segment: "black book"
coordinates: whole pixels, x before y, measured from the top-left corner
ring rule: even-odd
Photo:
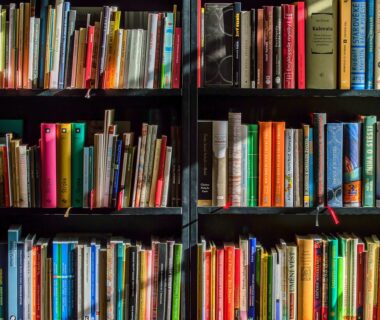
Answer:
[[[273,87],[278,89],[282,88],[282,10],[281,6],[275,6],[273,14],[274,31],[273,48]]]
[[[205,73],[204,86],[233,86],[233,20],[234,12],[232,4],[225,4],[205,3],[204,24],[204,35],[205,39],[204,50],[204,67]]]
[[[234,20],[233,47],[233,78],[234,86],[236,87],[240,87],[241,85],[241,65],[240,61],[241,57],[241,3],[239,2],[235,2],[234,5]]]
[[[166,290],[167,264],[167,243],[159,243],[158,245],[159,259],[158,257],[159,262],[158,275],[158,294],[157,315],[157,320],[166,320]]]
[[[128,266],[129,264],[127,279],[129,284],[128,289],[126,292],[127,296],[126,300],[128,303],[129,314],[128,319],[135,319],[137,314],[137,307],[136,303],[137,299],[137,280],[138,282],[137,273],[137,246],[130,246],[127,250],[128,254],[127,259],[128,257]]]
[[[251,86],[252,88],[256,88],[256,73],[257,75],[256,66],[256,11],[255,9],[251,9],[251,76],[250,74],[251,80]]]
[[[212,131],[213,125],[212,121],[199,121],[198,124],[198,185],[198,206],[212,206],[212,165],[213,161],[212,146]]]

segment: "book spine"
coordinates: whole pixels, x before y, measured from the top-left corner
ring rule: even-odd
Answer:
[[[164,179],[164,174],[166,155],[167,136],[162,136],[161,147],[160,157],[158,169],[157,182],[156,186],[155,203],[155,207],[160,207],[162,198]]]
[[[161,203],[161,207],[166,207],[168,202],[169,183],[170,181],[170,171],[172,156],[172,147],[168,147],[170,146],[166,147],[166,155],[164,171],[164,181],[162,194]]]
[[[69,283],[68,285],[69,279],[69,244],[66,242],[61,244],[61,279],[62,277],[61,284],[62,282],[61,293],[62,312],[61,314],[62,320],[66,320],[69,319]]]
[[[328,241],[327,239],[323,239],[321,244],[322,248],[322,258],[321,275],[322,279],[321,280],[322,284],[321,291],[321,319],[324,320],[328,320],[329,313],[328,311],[329,303],[328,298],[329,282],[328,284],[329,278],[329,248]]]
[[[285,193],[285,207],[293,207],[294,203],[294,182],[293,184],[294,178],[294,129],[286,129],[285,132],[285,185],[284,189]]]
[[[303,145],[303,129],[295,129],[294,146],[294,203],[294,207],[301,207],[303,204],[303,177],[304,179],[303,172],[303,162],[304,158]]]
[[[352,5],[351,0],[340,0],[339,3],[340,8],[339,27],[339,49],[340,47],[339,56],[339,88],[347,90],[351,88],[351,80],[350,76],[351,68],[351,7]]]
[[[177,87],[177,89],[181,87],[181,71],[182,49],[182,28],[180,27],[176,27],[175,30],[174,49],[173,54],[174,52],[173,63],[173,84],[172,86],[175,90]]]
[[[304,195],[303,200],[303,206],[306,207],[310,207],[310,173],[309,168],[310,170],[310,151],[309,146],[310,126],[308,125],[303,125],[303,134],[304,156],[304,187],[303,191]]]
[[[338,294],[338,243],[337,239],[329,240],[329,292],[328,296],[329,304],[328,302],[329,310],[328,309],[329,316],[329,320],[337,320],[337,311],[338,304],[337,306]]]
[[[224,250],[225,250],[224,265],[224,315],[225,319],[234,319],[234,289],[235,267],[235,249],[233,245],[229,246],[226,246]]]
[[[377,131],[376,132],[376,207],[380,207],[380,122],[377,122],[376,127]],[[6,170],[6,166],[5,165],[4,170]],[[4,155],[6,155],[6,152],[4,152]]]
[[[375,164],[376,128],[376,116],[366,116],[364,120],[363,137],[363,207],[373,207],[375,204]]]
[[[45,51],[47,39],[47,16],[48,0],[42,0],[40,6],[40,25],[41,27],[40,32],[41,30],[40,37],[40,46],[39,65],[38,82],[38,87],[43,89],[44,85],[45,61]]]
[[[366,0],[352,0],[352,34],[351,61],[351,88],[355,90],[365,89],[365,63],[366,51],[366,20],[367,16],[366,7]]]
[[[235,270],[234,279],[234,318],[239,320],[240,316],[240,300],[241,280],[241,275],[240,271],[241,265],[241,248],[235,248],[235,255],[234,266]]]
[[[241,206],[246,207],[248,203],[248,193],[247,193],[248,175],[248,125],[241,125],[241,152],[242,156],[241,161]]]
[[[326,173],[327,179],[326,183],[327,193],[327,204],[332,207],[342,207],[343,205],[342,189],[343,179],[342,175],[343,169],[343,123],[328,123],[326,127]]]
[[[271,186],[272,182],[272,166],[271,168],[272,160],[272,122],[259,122],[259,206],[270,207],[272,204],[272,196],[271,198],[272,188]]]
[[[297,272],[298,268],[298,262],[297,264],[298,258],[297,249],[295,246],[291,246],[285,250],[287,250],[286,257],[287,255],[287,261],[288,269],[287,267],[288,284],[288,288],[287,299],[289,304],[288,319],[293,320],[297,319],[297,310],[298,306],[297,299],[298,294],[297,285],[296,286],[298,276]]]
[[[34,89],[38,88],[38,80],[39,62],[38,60],[40,56],[40,28],[40,18],[35,18],[34,29],[33,53],[33,58],[32,56],[33,61],[32,76],[32,88]]]
[[[94,47],[94,39],[95,27],[93,26],[88,26],[87,31],[87,44],[85,68],[85,86],[88,90],[89,89],[93,87],[93,84],[91,76],[92,70],[92,59]]]
[[[295,33],[295,5],[282,5],[282,23],[283,27],[282,44],[283,64],[282,71],[283,89],[295,89],[295,40],[296,42]]]
[[[314,191],[314,154],[313,145],[314,129],[310,127],[309,132],[309,181],[309,207],[313,207],[314,205],[314,196],[315,198]]]
[[[181,290],[181,274],[182,252],[182,244],[176,243],[174,246],[174,255],[173,278],[173,292],[171,318],[173,320],[179,320],[180,318],[180,312]]]
[[[314,240],[314,271],[313,278],[314,276],[313,283],[314,283],[313,288],[313,316],[314,319],[321,319],[322,307],[322,258],[323,260],[322,252],[323,248],[322,247],[322,242],[319,240]]]
[[[57,205],[57,192],[56,185],[57,181],[56,170],[56,124],[48,124],[44,123],[46,124],[41,124],[41,189],[42,194],[41,197],[41,202],[43,208],[55,208]]]
[[[7,298],[8,306],[8,319],[12,319],[12,315],[16,320],[19,319],[18,306],[17,298],[18,296],[18,287],[17,283],[18,279],[18,258],[17,243],[19,239],[21,231],[21,228],[12,228],[8,230],[8,279],[7,277],[8,283],[8,294]]]
[[[264,42],[264,14],[263,9],[257,9],[257,25],[256,46],[256,76],[257,74],[256,81],[256,88],[261,89],[265,86],[263,84],[264,78],[263,79],[264,71],[263,73],[264,64],[264,46],[263,48]]]
[[[58,89],[58,83],[59,65],[61,48],[62,26],[63,12],[63,8],[64,4],[62,0],[58,0],[56,4],[55,13],[54,33],[53,40],[54,45],[52,46],[53,50],[52,55],[52,62],[50,74],[50,81],[49,88],[54,89]]]
[[[315,157],[315,169],[316,185],[315,183],[316,191],[316,205],[323,205],[325,201],[325,185],[324,187],[325,177],[325,134],[326,114],[322,113],[316,113],[313,115],[314,137],[314,142],[313,149]]]
[[[70,2],[64,2],[63,8],[62,25],[62,35],[60,40],[59,41],[61,42],[60,47],[59,65],[58,80],[58,86],[59,90],[64,88],[65,72],[66,54],[66,50],[68,49],[67,45],[68,29],[68,21],[70,9]]]
[[[172,71],[171,73],[172,68],[173,38],[174,28],[173,13],[167,12],[165,18],[164,37],[163,41],[162,56],[161,79],[161,88],[171,88],[172,76]]]
[[[344,319],[343,314],[343,301],[344,281],[343,281],[345,270],[344,271],[345,267],[344,257],[340,256],[338,256],[337,261],[337,266],[338,273],[337,280],[337,318],[338,320],[342,320]]]
[[[64,87],[70,87],[71,83],[71,81],[72,71],[71,73],[73,62],[73,56],[75,27],[76,17],[76,10],[71,10],[69,11],[67,36],[66,46],[65,67],[65,72],[64,70],[65,75],[64,80]]]
[[[61,243],[53,242],[53,284],[52,290],[53,300],[52,315],[55,320],[62,320],[62,311],[61,298],[62,296],[61,291],[62,287],[61,255]]]
[[[17,261],[18,267],[17,288],[17,306],[19,318],[17,319],[24,319],[24,266],[24,243],[22,242],[18,242],[17,245]]]
[[[264,6],[264,47],[263,45],[264,51],[264,88],[267,88],[271,89],[273,85],[273,77],[272,79],[273,73],[273,6]]]
[[[213,169],[212,160],[213,155],[212,154],[213,146],[212,148],[213,140],[213,122],[198,122],[198,156],[199,158],[198,163],[199,167],[198,172],[198,206],[211,206],[212,204],[213,185],[212,180],[212,173]]]
[[[251,20],[251,55],[250,70],[251,88],[256,88],[256,75],[257,77],[256,68],[256,9],[251,9],[251,16],[250,14]]]
[[[256,238],[249,238],[249,255],[248,278],[248,320],[252,320],[256,319],[256,294],[255,290],[256,288],[255,284],[256,274]]]
[[[366,253],[364,250],[364,243],[357,245],[357,290],[356,301],[353,302],[356,303],[356,313],[357,319],[363,319],[363,315],[364,307],[363,309],[364,301],[364,276],[366,260]]]
[[[305,51],[305,3],[300,1],[296,3],[297,17],[297,89],[305,89],[306,85],[306,74]]]
[[[58,207],[62,208],[66,208],[71,207],[71,145],[71,124],[67,123],[68,124],[58,124],[57,127],[57,203]]]
[[[241,46],[241,13],[242,15],[241,8],[241,3],[239,2],[234,2],[234,17],[233,22],[234,20],[233,33],[233,83],[235,87],[240,87],[241,83],[241,76],[240,78],[241,72],[240,64]]]
[[[369,90],[374,89],[374,67],[375,69],[374,60],[375,62],[374,55],[374,49],[375,43],[374,45],[375,29],[375,0],[367,0],[367,6],[366,29],[366,59],[365,66],[366,70],[365,75],[365,89]]]
[[[117,143],[116,150],[114,167],[113,174],[114,175],[111,202],[111,207],[117,207],[117,199],[119,192],[119,183],[120,171],[121,161],[122,145],[122,141],[118,139]]]
[[[282,6],[275,6],[273,13],[273,24],[274,22],[273,29],[273,88],[280,89],[282,88],[282,31],[283,33],[282,26]]]
[[[379,0],[375,0],[375,47],[374,51],[375,59],[374,67],[375,89],[380,89],[380,2]]]
[[[284,181],[284,177],[285,145],[285,122],[273,122],[273,174],[273,182],[274,182],[272,186],[273,190],[272,195],[273,202],[273,206],[278,207],[284,207],[285,202],[284,195],[284,187],[285,185]]]
[[[228,118],[228,139],[229,143],[228,154],[228,200],[232,206],[241,206],[241,113],[234,113],[230,112]]]
[[[240,67],[241,71],[240,78],[241,88],[251,88],[251,80],[250,76],[251,70],[251,55],[250,57],[251,51],[251,16],[250,18],[251,12],[249,11],[242,11],[241,16],[241,52]]]
[[[72,188],[71,190],[72,206],[80,208],[84,206],[83,199],[83,193],[84,177],[88,181],[88,176],[89,175],[85,176],[83,171],[84,155],[84,151],[85,135],[86,127],[85,123],[72,123],[72,127],[71,130],[72,136],[71,140],[72,146],[71,166],[72,170]]]
[[[258,196],[258,183],[257,185],[258,179],[258,126],[255,124],[249,124],[248,127],[248,184],[247,188],[248,198],[248,206],[250,207],[257,206],[258,200],[257,202]]]

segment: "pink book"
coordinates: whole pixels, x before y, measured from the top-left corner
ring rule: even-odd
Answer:
[[[164,171],[166,156],[166,152],[167,136],[163,135],[162,138],[161,146],[161,150],[159,164],[157,180],[156,188],[155,203],[155,207],[161,207],[161,203],[162,195],[164,180]]]
[[[283,31],[282,40],[283,54],[282,58],[283,64],[283,89],[295,89],[296,85],[295,76],[295,38],[295,6],[291,4],[282,4],[282,17]]]
[[[182,42],[182,30],[180,27],[176,27],[175,30],[174,48],[173,50],[174,54],[173,65],[173,81],[172,88],[176,89],[180,88],[181,74],[181,58],[182,50],[181,46]]]
[[[56,176],[56,124],[52,123],[42,123],[41,126],[41,192],[42,208],[55,208],[57,205],[57,199]]]
[[[224,320],[224,299],[223,301],[224,295],[224,250],[222,249],[217,249],[216,260],[216,299],[215,297],[216,305],[216,320]]]
[[[296,2],[297,18],[297,85],[298,89],[305,89],[305,32],[305,11],[304,2]]]
[[[85,81],[86,87],[87,89],[91,88],[92,84],[91,81],[92,61],[93,52],[94,40],[94,33],[95,27],[93,26],[88,26],[87,43],[87,49],[86,62],[85,77]]]

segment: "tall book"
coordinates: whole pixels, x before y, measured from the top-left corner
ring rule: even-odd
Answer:
[[[282,31],[282,6],[275,6],[273,10],[273,87],[278,89],[282,88]]]
[[[8,280],[8,295],[7,299],[8,303],[8,319],[18,319],[19,315],[21,318],[23,315],[18,313],[18,305],[17,301],[18,295],[18,287],[17,285],[18,273],[17,244],[20,239],[21,235],[21,226],[11,226],[8,230]]]
[[[374,42],[375,40],[374,49],[375,60],[374,63],[374,88],[376,89],[380,89],[380,18],[380,2],[379,0],[375,0],[375,27]]]
[[[241,113],[234,113],[230,112],[228,116],[228,139],[229,143],[228,154],[228,200],[232,206],[241,206]]]
[[[375,174],[376,154],[375,150],[376,142],[376,116],[365,116],[363,126],[363,187],[363,194],[362,205],[365,207],[373,207],[375,204]]]
[[[272,201],[274,207],[284,207],[285,202],[284,197],[285,192],[284,191],[285,184],[284,175],[285,167],[284,169],[285,151],[285,122],[272,122],[273,132],[273,157],[272,172],[273,176],[272,195]]]
[[[247,176],[248,176],[247,190],[248,206],[250,207],[257,206],[258,202],[258,124],[249,124],[248,127],[248,172]]]
[[[334,237],[329,237],[328,240],[329,254],[328,252],[329,262],[329,278],[328,307],[329,319],[334,320],[332,319],[337,319],[338,285],[338,240]]]
[[[339,89],[350,89],[351,83],[351,7],[352,5],[351,0],[340,0],[339,3],[339,61]]]
[[[272,88],[273,84],[273,26],[273,6],[264,6],[264,40],[263,38],[264,44],[264,88]]]
[[[283,88],[286,89],[295,89],[296,83],[295,65],[296,61],[295,59],[296,37],[295,28],[296,30],[296,18],[295,5],[289,4],[283,4],[282,7],[282,44],[283,60],[282,72]]]
[[[296,2],[297,22],[297,50],[296,48],[297,54],[297,89],[305,89],[306,85],[306,71],[305,48],[305,18],[306,14],[305,7],[305,3],[300,1]]]
[[[369,90],[374,89],[374,67],[375,69],[374,60],[375,62],[374,55],[374,48],[375,44],[374,40],[375,32],[375,0],[367,0],[367,6],[366,29],[366,47],[365,80],[365,89]]]
[[[212,161],[212,150],[213,136],[212,132],[213,126],[213,122],[209,121],[200,121],[198,124],[198,154],[199,158],[198,163],[199,166],[198,171],[198,206],[212,206],[212,196],[213,192],[212,175],[213,168]]]
[[[240,63],[241,57],[241,2],[234,2],[233,6],[234,8],[233,31],[233,83],[235,87],[240,87],[241,81],[240,76],[241,78],[241,67]]]
[[[225,319],[234,319],[234,292],[235,266],[235,248],[234,244],[225,244],[224,247],[224,313]]]
[[[325,135],[326,113],[313,113],[314,140],[313,149],[315,158],[315,170],[314,175],[316,183],[315,182],[316,205],[323,205],[325,201],[325,154]]]
[[[349,207],[359,207],[361,204],[362,185],[361,178],[362,171],[361,164],[361,123],[344,123],[344,132],[343,137],[344,145],[343,149],[344,155],[343,178],[343,205]]]
[[[304,155],[303,148],[304,150],[303,141],[303,129],[295,129],[294,134],[294,184],[293,182],[294,188],[294,207],[303,207],[303,177],[304,179],[303,172],[304,167],[303,165],[304,159]]]
[[[358,90],[365,89],[365,79],[366,63],[365,59],[366,55],[366,13],[367,15],[366,1],[360,0],[352,0],[352,23],[351,46],[351,89]]]
[[[256,78],[256,88],[261,89],[264,87],[264,48],[264,14],[263,9],[257,9],[257,24],[256,47],[256,73],[257,77]]]
[[[248,125],[243,124],[245,125],[241,125],[241,156],[242,154],[241,161],[241,206],[246,207],[248,204],[248,192],[247,188],[248,182]]]
[[[41,126],[41,203],[43,208],[55,208],[57,205],[57,189],[56,185],[57,181],[56,162],[56,124],[42,123]]]
[[[306,84],[308,89],[335,89],[337,84],[337,43],[338,5],[338,0],[306,0],[306,6],[307,10],[306,29]]]
[[[61,43],[62,30],[63,24],[62,24],[64,4],[63,0],[56,0],[55,9],[55,18],[54,31],[55,29],[53,43],[54,43],[52,55],[52,64],[50,75],[50,81],[49,88],[58,89],[58,81],[60,61]]]
[[[284,182],[285,202],[285,207],[293,207],[294,203],[294,135],[295,129],[286,129],[285,132],[285,178]]]
[[[343,183],[343,179],[342,175],[343,169],[343,123],[328,123],[326,126],[326,170],[327,182],[326,180],[327,197],[326,201],[329,206],[334,207],[342,207],[343,205],[342,189]]]
[[[259,200],[258,202],[259,206],[268,207],[272,206],[272,122],[259,122]]]
[[[376,127],[377,127],[376,134],[376,207],[380,207],[380,122],[377,122]]]
[[[60,208],[66,208],[71,207],[71,141],[71,123],[64,124],[57,124],[57,206]]]
[[[256,70],[256,48],[257,44],[256,35],[256,9],[251,9],[251,54],[250,52],[251,57],[250,70],[251,84],[251,88],[256,88],[256,79],[257,75]]]
[[[71,159],[72,163],[71,165],[72,169],[72,186],[71,190],[72,206],[75,207],[83,207],[83,164],[84,154],[85,132],[85,123],[72,123],[71,133],[72,135],[71,139],[72,147],[71,145],[72,153]]]

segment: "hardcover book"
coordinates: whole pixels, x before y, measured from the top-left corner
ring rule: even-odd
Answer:
[[[351,85],[351,21],[351,7],[352,5],[351,0],[340,0],[339,3],[340,16],[339,19],[339,71],[339,89],[350,89]]]
[[[272,204],[272,140],[272,122],[259,122],[259,206],[266,207],[270,207]]]
[[[363,196],[362,203],[363,207],[371,207],[375,206],[375,172],[376,154],[375,150],[376,142],[376,116],[365,116],[363,126],[363,187]]]
[[[213,140],[213,122],[209,121],[200,121],[198,124],[198,152],[199,158],[198,162],[199,166],[198,171],[198,179],[199,183],[198,192],[198,206],[212,206],[213,183],[212,185],[213,159],[213,154],[212,150]]]
[[[283,4],[282,7],[282,23],[283,27],[282,40],[282,52],[283,56],[282,58],[283,64],[282,71],[283,89],[295,89],[296,79],[295,69],[296,59],[295,54],[296,32],[295,34],[296,26],[295,5],[289,4]]]
[[[314,113],[313,116],[314,138],[313,150],[315,158],[314,167],[314,175],[316,183],[315,184],[316,205],[323,205],[325,202],[325,139],[325,135],[326,113]]]
[[[213,153],[212,172],[212,204],[215,206],[224,206],[227,202],[227,161],[228,131],[228,121],[213,121],[212,128],[212,149]]]

